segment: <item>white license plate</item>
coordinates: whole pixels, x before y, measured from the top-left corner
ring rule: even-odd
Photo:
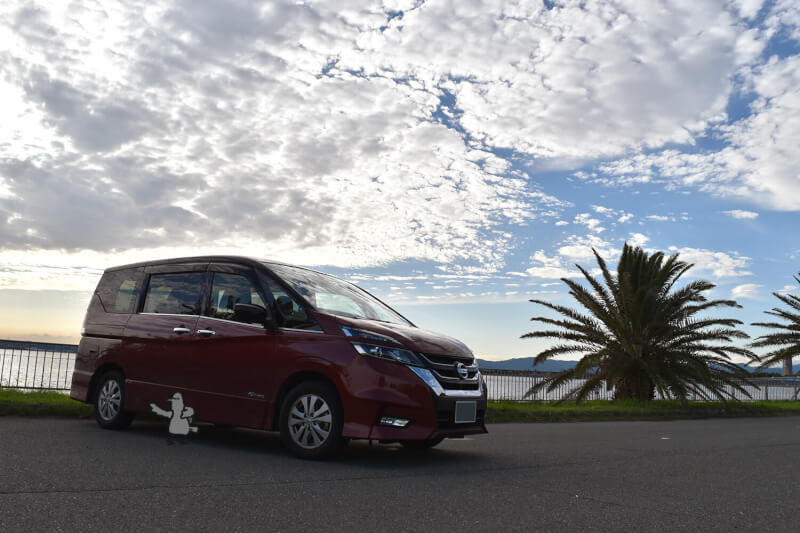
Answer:
[[[455,423],[474,423],[476,420],[477,401],[457,401],[455,407]]]

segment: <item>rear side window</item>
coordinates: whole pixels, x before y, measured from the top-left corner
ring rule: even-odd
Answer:
[[[141,285],[142,275],[141,271],[134,269],[125,269],[105,273],[101,279],[96,291],[106,312],[119,314],[132,313],[138,298]]]
[[[205,280],[205,273],[197,272],[193,273],[178,273],[156,274],[151,275],[142,312],[147,313],[172,314],[200,315],[200,311],[203,288]]]
[[[237,274],[215,273],[212,286],[208,311],[208,316],[227,320],[242,321],[235,315],[234,308],[236,303],[255,304],[267,308],[261,296],[255,287],[246,276]]]

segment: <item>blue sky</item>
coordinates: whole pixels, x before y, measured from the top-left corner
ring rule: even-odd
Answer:
[[[526,301],[531,297],[569,303],[560,278],[575,275],[575,263],[593,268],[592,246],[613,265],[625,241],[674,254],[696,265],[689,274],[717,283],[713,297],[737,299],[744,308],[731,313],[749,324],[774,305],[773,291],[797,291],[792,275],[800,271],[800,173],[800,9],[791,1],[531,2],[406,0],[321,2],[281,2],[5,2],[0,13],[0,213],[0,337],[75,340],[89,295],[104,267],[152,258],[213,253],[252,255],[310,266],[355,281],[396,307],[418,325],[463,339],[481,357],[534,356],[545,344],[520,338],[540,310]]]

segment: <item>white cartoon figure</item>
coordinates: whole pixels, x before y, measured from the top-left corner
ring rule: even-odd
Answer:
[[[172,410],[170,411],[163,410],[153,403],[150,404],[152,411],[159,416],[170,418],[169,429],[170,434],[177,435],[187,435],[191,432],[197,432],[198,428],[189,425],[194,412],[193,408],[184,405],[182,394],[177,392],[168,400],[171,404]]]

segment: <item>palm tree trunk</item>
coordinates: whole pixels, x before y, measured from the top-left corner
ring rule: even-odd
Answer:
[[[621,378],[615,383],[613,400],[630,399],[635,399],[642,402],[648,401],[655,398],[655,385],[647,375],[640,376],[628,376]]]
[[[790,359],[785,359],[783,360],[782,375],[785,377],[793,375],[793,371],[792,360]]]
[[[633,387],[632,380],[628,377],[625,377],[618,379],[614,386],[614,393],[613,400],[619,400],[628,399],[633,397]]]

